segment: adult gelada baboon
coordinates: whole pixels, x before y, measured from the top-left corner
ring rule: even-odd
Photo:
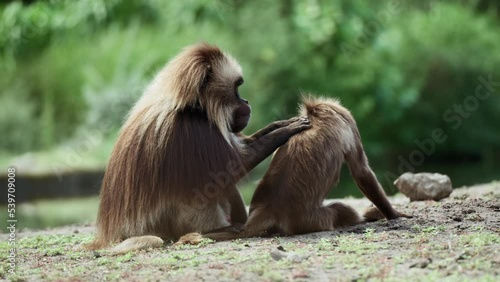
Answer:
[[[276,151],[268,170],[259,184],[251,202],[249,219],[243,232],[215,232],[202,236],[218,240],[224,240],[278,233],[284,235],[289,235],[331,230],[336,227],[351,225],[365,221],[370,221],[382,218],[392,219],[411,216],[398,212],[392,207],[369,165],[355,120],[347,109],[336,100],[323,98],[305,98],[301,107],[300,116],[309,118],[312,127],[294,136]],[[353,178],[362,192],[376,207],[370,208],[366,211],[363,218],[352,208],[341,203],[333,203],[325,206],[323,202],[329,191],[338,182],[341,168],[345,160]],[[188,234],[183,240],[188,240],[192,237],[196,238],[196,234]]]
[[[162,245],[164,239],[174,240],[189,232],[209,233],[216,231],[238,230],[247,221],[247,213],[236,183],[249,171],[287,141],[293,135],[310,127],[308,119],[304,117],[275,122],[249,137],[243,136],[240,132],[247,126],[251,111],[248,101],[239,96],[238,88],[243,82],[241,67],[233,58],[216,47],[205,44],[198,44],[186,48],[163,68],[152,81],[130,113],[122,128],[109,161],[102,184],[97,222],[97,236],[89,248],[94,249],[107,247],[111,244],[125,240],[111,250],[116,253]]]

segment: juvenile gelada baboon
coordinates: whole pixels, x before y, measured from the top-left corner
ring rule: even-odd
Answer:
[[[186,48],[163,68],[149,85],[130,113],[122,128],[109,161],[102,184],[97,222],[97,234],[95,240],[88,247],[92,249],[104,248],[112,244],[123,241],[111,250],[116,253],[163,245],[163,239],[174,240],[189,232],[209,233],[216,231],[239,230],[247,220],[247,213],[236,183],[249,171],[287,141],[293,135],[310,127],[308,119],[304,117],[275,122],[249,137],[244,136],[240,133],[247,125],[252,111],[247,101],[240,96],[238,88],[243,82],[241,67],[233,58],[216,47],[205,44],[198,44]]]
[[[370,167],[361,142],[361,138],[355,121],[350,112],[335,99],[311,98],[304,98],[300,111],[300,116],[309,118],[312,127],[294,136],[276,151],[268,170],[259,184],[251,201],[249,218],[243,232],[214,232],[203,236],[217,240],[224,240],[273,234],[289,235],[331,230],[337,227],[351,225],[365,221],[373,221],[381,218],[394,219],[400,217],[411,217],[395,210],[390,203]],[[340,203],[333,203],[325,206],[323,202],[332,186],[337,184],[343,162],[345,161],[357,185],[366,197],[376,206],[367,210],[363,218],[351,207]],[[197,234],[189,234],[184,239],[189,239]]]

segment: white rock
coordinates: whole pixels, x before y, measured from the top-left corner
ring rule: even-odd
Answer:
[[[270,254],[273,259],[278,261],[284,259],[288,260],[295,263],[298,263],[309,257],[306,255],[299,255],[295,253],[290,253],[279,250],[272,250],[270,253]]]
[[[435,173],[412,173],[408,172],[403,174],[397,179],[395,180],[394,185],[398,188],[400,192],[409,197],[411,201],[432,200],[439,200],[448,197],[453,190],[450,178],[446,175]]]

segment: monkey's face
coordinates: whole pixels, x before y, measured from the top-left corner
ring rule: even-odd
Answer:
[[[251,108],[247,100],[241,97],[238,89],[243,83],[242,72],[241,67],[234,58],[213,47],[208,46],[204,46],[203,49],[198,50],[193,57],[191,64],[183,64],[189,66],[185,73],[195,72],[198,75],[203,75],[203,78],[199,80],[201,83],[199,102],[202,108],[206,110],[209,118],[212,122],[231,121],[227,124],[217,124],[233,133],[241,132],[247,125],[249,121],[251,113]],[[199,85],[187,82],[186,85]]]
[[[251,114],[251,108],[247,100],[242,98],[239,93],[239,86],[244,83],[241,77],[235,81],[234,93],[229,94],[233,96],[235,108],[233,112],[233,122],[231,126],[231,132],[236,133],[241,132],[247,125],[249,121]]]

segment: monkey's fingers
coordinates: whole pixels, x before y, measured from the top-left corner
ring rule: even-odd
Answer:
[[[411,218],[415,217],[413,215],[400,212],[398,212],[398,217]]]
[[[376,221],[382,219],[386,218],[385,217],[379,209],[374,206],[370,206],[365,212],[363,217],[364,217],[365,222],[371,222]],[[388,220],[394,219],[401,218],[399,217],[409,218],[413,218],[413,215],[411,215],[397,211],[395,215],[392,217],[387,219],[390,219]]]
[[[275,128],[280,128],[292,125],[303,124],[308,124],[310,123],[308,117],[302,116],[298,116],[285,120],[284,120],[273,122],[273,126],[274,125],[277,127]]]
[[[288,126],[295,128],[293,129],[299,129],[304,130],[310,128],[311,128],[311,124],[309,118],[307,117],[299,117],[298,119]]]
[[[291,118],[286,120],[282,120],[273,122],[274,126],[275,124],[277,128],[279,128],[287,126],[295,122],[299,121],[300,117],[293,117]]]
[[[310,124],[310,121],[308,117],[304,116],[300,117],[299,116],[298,122],[302,124]]]

